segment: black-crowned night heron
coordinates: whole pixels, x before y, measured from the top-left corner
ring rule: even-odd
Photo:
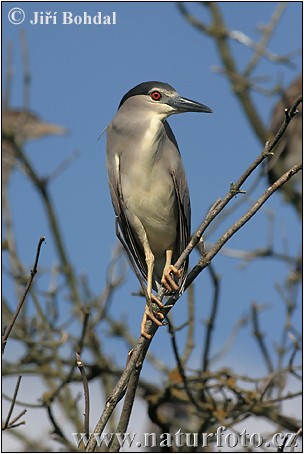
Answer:
[[[139,84],[126,93],[120,102],[118,110],[112,121],[107,128],[107,168],[110,190],[115,213],[127,247],[147,283],[147,302],[141,328],[141,334],[149,338],[145,330],[145,323],[148,317],[159,325],[163,324],[155,316],[151,307],[151,298],[161,307],[163,306],[152,293],[152,289],[157,290],[162,284],[169,293],[182,291],[187,271],[187,261],[179,271],[173,265],[189,242],[190,230],[190,202],[187,181],[178,146],[173,133],[166,120],[170,115],[186,112],[213,112],[210,108],[197,102],[181,97],[172,86],[165,83],[153,81]],[[164,319],[159,312],[158,317]]]

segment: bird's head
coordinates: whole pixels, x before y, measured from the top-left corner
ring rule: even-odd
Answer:
[[[122,109],[133,109],[138,114],[142,113],[143,115],[149,112],[162,120],[173,114],[188,112],[199,112],[212,113],[211,109],[205,105],[189,99],[181,97],[173,87],[166,83],[154,81],[140,83],[126,93],[120,102],[118,110]],[[128,113],[132,115],[132,110]]]

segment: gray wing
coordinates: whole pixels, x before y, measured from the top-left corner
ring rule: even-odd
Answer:
[[[115,133],[109,124],[107,132],[107,169],[111,198],[117,221],[124,238],[125,244],[123,244],[130,259],[133,258],[144,279],[147,279],[147,267],[144,253],[138,242],[136,233],[133,230],[126,214],[126,209],[121,188],[120,171],[120,158],[123,148],[120,148],[120,140],[114,142],[118,145],[116,148],[111,146],[111,134]]]
[[[174,155],[169,157],[171,164],[171,173],[174,184],[178,207],[178,214],[179,214],[177,235],[173,255],[173,264],[175,263],[190,241],[191,221],[191,209],[188,185],[179,150],[175,137],[168,123],[164,122],[165,129],[168,137],[174,146],[172,149],[174,150]],[[188,266],[188,258],[184,263],[180,280],[179,285],[182,288],[186,278]],[[176,154],[176,150],[178,151],[178,155]]]

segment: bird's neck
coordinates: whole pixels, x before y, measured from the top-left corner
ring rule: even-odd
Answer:
[[[128,142],[128,149],[133,150],[132,154],[132,158],[141,161],[149,162],[152,164],[158,160],[160,149],[159,144],[165,134],[165,128],[162,119],[154,116],[147,117],[147,115],[141,115],[139,111],[137,114],[125,119],[123,126],[119,125],[119,128],[114,122],[113,127],[123,134]]]
[[[160,140],[164,128],[163,123],[162,121],[156,118],[152,118],[146,122],[145,129],[145,133],[143,136],[143,141],[151,146],[152,145]]]
[[[141,160],[148,162],[153,166],[160,158],[160,154],[162,147],[159,146],[164,134],[164,126],[162,121],[158,119],[154,118],[147,122],[145,129],[145,134],[140,138],[141,144]]]

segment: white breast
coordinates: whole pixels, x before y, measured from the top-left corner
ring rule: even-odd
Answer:
[[[124,169],[128,166],[128,171],[122,174],[121,179],[122,191],[126,207],[132,213],[140,220],[146,231],[152,251],[157,255],[162,253],[174,243],[177,229],[176,220],[177,204],[174,185],[170,173],[163,166],[157,152],[159,144],[159,121],[151,121],[150,127],[146,131],[145,135],[140,143],[137,143],[136,152],[131,153],[129,157],[123,153],[121,157],[124,160],[123,165]],[[158,136],[158,141],[154,139]]]

